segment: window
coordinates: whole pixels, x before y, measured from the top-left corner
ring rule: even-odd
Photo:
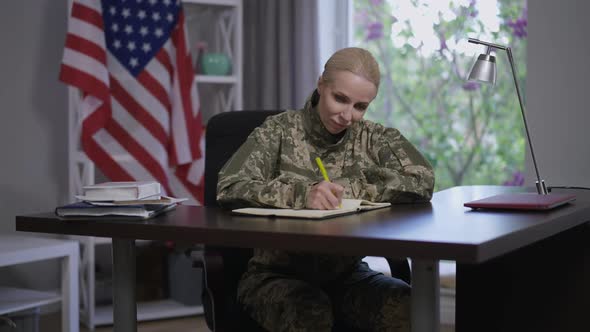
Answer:
[[[486,51],[483,46],[468,43],[466,38],[470,37],[510,46],[513,50],[520,87],[525,98],[527,0],[431,0],[348,0],[348,15],[340,14],[341,28],[349,32],[348,45],[364,47],[374,54],[380,65],[382,76],[379,94],[370,107],[367,119],[398,129],[424,153],[434,166],[437,178],[437,191],[457,185],[476,184],[503,184],[522,185],[526,144],[523,123],[509,63],[505,51],[496,52],[498,75],[496,86],[483,85],[464,80],[476,57]],[[334,49],[321,52],[323,62],[340,45],[334,45]],[[329,25],[322,25],[322,29],[330,29]]]

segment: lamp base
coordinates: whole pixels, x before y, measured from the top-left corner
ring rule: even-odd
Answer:
[[[538,194],[545,195],[547,195],[549,192],[547,188],[544,180],[540,180],[535,182]]]
[[[506,194],[501,194],[485,198],[464,203],[464,207],[469,207],[473,209],[496,209],[519,210],[549,210],[576,200],[576,195],[566,194],[548,194],[526,193],[508,193]]]

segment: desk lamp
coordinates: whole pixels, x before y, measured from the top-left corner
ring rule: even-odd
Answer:
[[[566,203],[575,199],[575,195],[549,194],[544,181],[540,176],[528,127],[525,111],[525,107],[522,99],[516,74],[515,64],[510,47],[500,45],[471,38],[469,38],[468,42],[476,44],[483,45],[487,47],[486,53],[479,55],[468,76],[468,80],[473,81],[478,81],[495,85],[496,77],[496,58],[490,54],[493,49],[498,49],[506,51],[510,65],[515,85],[525,129],[527,141],[528,142],[537,179],[536,184],[537,194],[505,194],[494,196],[481,200],[465,203],[465,206],[476,208],[498,208],[521,209],[549,209]]]

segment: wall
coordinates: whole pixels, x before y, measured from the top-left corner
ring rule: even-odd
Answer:
[[[67,187],[67,103],[66,88],[57,81],[60,60],[62,53],[66,28],[66,1],[38,0],[34,1],[0,1],[0,40],[2,47],[0,66],[0,113],[2,117],[0,128],[1,171],[0,176],[0,234],[15,232],[14,216],[18,214],[52,210],[65,194]],[[34,266],[28,266],[18,269],[3,269],[0,273],[2,279],[11,277],[23,283],[32,283],[33,279],[39,287],[57,287],[57,264],[39,264],[43,278],[39,278]]]
[[[588,32],[590,32],[590,20],[587,20],[587,14],[590,10],[590,2],[573,0],[556,1],[552,0],[535,0],[529,2],[528,14],[529,34],[527,54],[527,87],[526,91],[527,115],[537,161],[541,177],[545,179],[548,185],[590,186],[590,141],[589,137],[590,111],[588,104],[590,68],[590,46],[588,42]],[[529,159],[527,177],[527,184],[534,184],[534,172]]]

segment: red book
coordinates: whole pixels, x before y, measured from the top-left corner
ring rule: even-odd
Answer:
[[[575,200],[577,196],[569,194],[551,194],[543,195],[535,193],[508,193],[506,194],[501,194],[485,198],[464,203],[464,207],[469,207],[475,209],[504,209],[527,210],[548,210],[566,204]]]

